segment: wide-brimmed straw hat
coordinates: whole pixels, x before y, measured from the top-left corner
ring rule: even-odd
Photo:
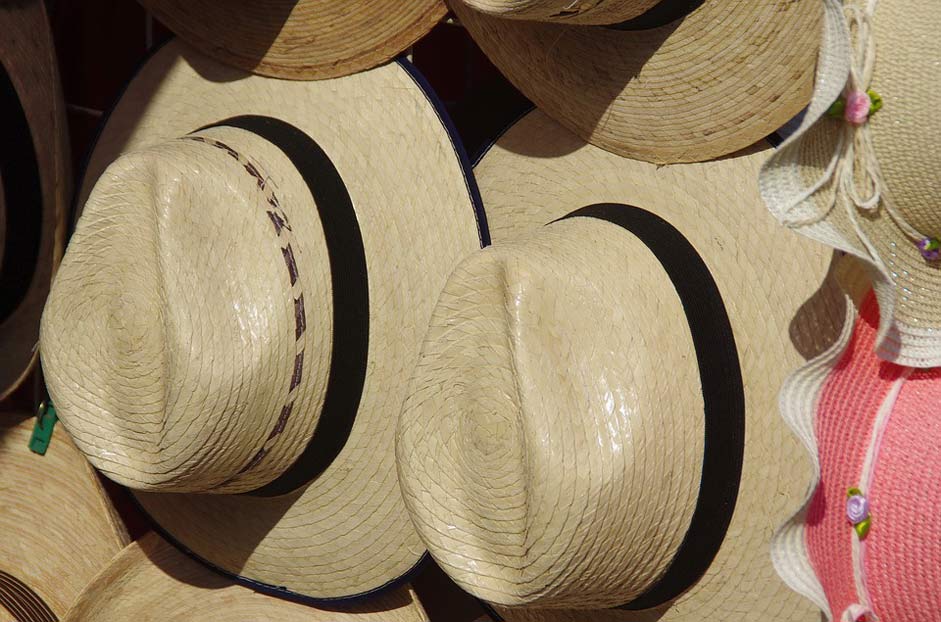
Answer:
[[[447,10],[443,0],[238,0],[139,0],[142,4],[178,35],[205,53],[227,64],[260,74],[288,79],[309,80],[344,76],[375,67],[397,56],[423,36],[445,16]]]
[[[427,622],[428,618],[412,590],[404,587],[370,599],[367,603],[323,610],[258,593],[210,570],[188,557],[156,534],[150,533],[126,548],[87,587],[65,618],[65,622],[91,622],[127,620],[146,621],[181,620],[220,621],[231,620],[274,620],[286,622]]]
[[[621,155],[658,163],[700,161],[740,150],[771,134],[805,106],[811,93],[821,13],[820,3],[785,0],[662,0],[583,0],[579,1],[451,0],[451,7],[486,54],[514,85],[548,114],[586,140]]]
[[[880,326],[876,343],[879,356],[903,365],[929,367],[941,365],[941,214],[938,208],[940,152],[934,138],[940,121],[932,106],[941,76],[941,39],[936,35],[941,25],[941,13],[933,0],[855,0],[846,2],[827,0],[827,23],[819,60],[816,92],[800,130],[767,163],[761,178],[762,193],[772,212],[785,224],[806,235],[866,260],[880,307]]]
[[[397,466],[410,515],[434,559],[462,588],[495,605],[506,620],[811,620],[815,612],[775,577],[768,550],[775,523],[797,508],[811,477],[809,461],[776,412],[777,391],[788,370],[825,349],[839,331],[842,312],[829,305],[837,291],[828,278],[829,252],[781,229],[765,211],[754,183],[768,145],[709,163],[660,166],[622,158],[586,144],[537,110],[516,123],[475,167],[495,245],[468,257],[449,278],[434,313],[397,432]]]
[[[1,413],[0,418],[0,472],[4,481],[0,487],[0,619],[27,622],[54,622],[63,616],[85,586],[128,543],[127,535],[94,471],[61,428],[54,430],[45,455],[34,454],[29,447],[35,419],[19,414]]]
[[[783,414],[809,449],[818,476],[801,511],[780,530],[773,543],[774,564],[788,584],[815,602],[829,619],[845,622],[911,622],[940,619],[938,595],[941,591],[941,523],[937,520],[941,507],[941,426],[934,406],[941,401],[941,370],[904,367],[878,358],[874,351],[879,323],[879,308],[865,278],[848,271],[847,327],[832,349],[791,374],[780,395]]]
[[[461,151],[411,65],[400,62],[341,79],[302,83],[265,78],[226,68],[175,41],[156,53],[140,70],[109,117],[96,144],[80,191],[84,207],[43,314],[41,353],[49,389],[63,421],[94,465],[110,478],[129,487],[161,531],[196,556],[223,571],[275,591],[324,600],[362,595],[399,579],[419,562],[425,551],[410,524],[394,477],[394,426],[436,297],[458,260],[481,245],[474,188]]]
[[[0,4],[0,110],[3,114],[3,145],[0,151],[0,313],[0,401],[17,387],[30,372],[36,360],[40,317],[53,273],[62,253],[69,190],[71,183],[64,109],[51,33],[42,0],[23,0]]]

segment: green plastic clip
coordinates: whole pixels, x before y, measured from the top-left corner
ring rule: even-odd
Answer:
[[[29,443],[30,450],[39,455],[45,455],[50,443],[54,427],[58,419],[56,411],[54,406],[50,400],[44,400],[40,405],[37,414],[36,420]]]

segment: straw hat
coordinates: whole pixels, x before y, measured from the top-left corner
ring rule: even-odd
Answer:
[[[62,428],[54,430],[45,456],[32,453],[28,447],[35,418],[5,413],[0,416],[0,470],[3,480],[0,490],[0,619],[27,622],[48,622],[62,617],[85,586],[127,543],[127,536],[93,470]]]
[[[938,210],[940,151],[934,140],[940,122],[932,107],[941,74],[941,40],[936,36],[941,24],[941,13],[933,0],[895,0],[838,2],[827,1],[828,26],[822,47],[814,98],[801,129],[769,160],[761,177],[762,194],[775,217],[801,233],[866,260],[881,311],[876,345],[879,356],[905,366],[928,367],[941,365],[941,266],[935,246],[941,247],[941,214]]]
[[[150,533],[126,548],[95,579],[81,595],[64,621],[71,622],[98,622],[104,620],[135,620],[139,621],[188,620],[212,621],[221,620],[273,620],[288,622],[345,622],[349,621],[426,622],[428,618],[411,589],[403,588],[375,598],[365,604],[326,611],[260,594],[213,572],[189,558],[157,535]]]
[[[873,294],[858,285],[865,279],[855,278],[856,283],[847,286],[853,301],[847,305],[848,327],[832,349],[795,372],[787,381],[782,392],[782,412],[809,449],[818,475],[804,508],[775,536],[773,552],[776,567],[788,584],[814,601],[828,617],[846,622],[885,620],[908,622],[939,619],[939,594],[941,590],[941,526],[937,518],[941,509],[941,451],[941,424],[932,405],[941,401],[941,369],[924,370],[904,367],[879,359],[874,352],[880,313]]]
[[[0,402],[28,376],[36,360],[40,316],[53,273],[62,253],[70,178],[64,110],[51,34],[42,0],[26,0],[0,4],[0,106],[3,113],[3,146],[0,152],[0,292]]]
[[[129,487],[160,530],[185,549],[223,571],[280,592],[324,600],[362,595],[399,579],[417,564],[425,552],[407,517],[395,479],[393,449],[395,419],[437,294],[459,259],[482,245],[476,217],[475,189],[440,112],[408,64],[394,64],[338,80],[301,83],[264,78],[224,67],[174,41],[155,54],[134,78],[107,121],[92,154],[80,194],[84,207],[43,315],[41,353],[49,391],[77,444],[106,476]]]
[[[767,551],[776,517],[783,518],[796,507],[811,475],[808,462],[776,413],[776,395],[787,370],[824,349],[838,333],[841,314],[826,304],[835,288],[825,287],[830,253],[780,229],[765,212],[753,184],[768,147],[759,147],[713,163],[660,166],[624,159],[583,143],[537,110],[514,125],[475,167],[495,245],[466,259],[451,276],[436,307],[399,424],[396,447],[399,478],[413,522],[435,560],[465,590],[496,605],[506,620],[813,620],[814,611],[776,579]]]
[[[348,75],[380,65],[401,53],[423,36],[444,17],[447,10],[443,0],[266,0],[262,3],[255,0],[139,0],[142,4],[179,36],[205,53],[224,63],[263,75],[298,80],[321,79]]]
[[[667,0],[657,3],[647,0],[520,0],[452,0],[451,6],[480,47],[515,86],[545,112],[589,142],[624,156],[660,163],[702,161],[742,149],[772,133],[805,106],[810,96],[819,31],[820,3],[785,0]],[[504,18],[510,15],[537,21]]]

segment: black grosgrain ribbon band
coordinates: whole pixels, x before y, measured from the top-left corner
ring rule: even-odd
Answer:
[[[643,594],[619,608],[633,610],[653,608],[675,599],[699,580],[715,558],[726,535],[736,505],[743,464],[745,432],[745,399],[741,369],[731,324],[719,290],[706,264],[689,241],[675,228],[663,219],[640,208],[617,204],[596,204],[575,211],[562,218],[590,217],[618,225],[642,241],[661,263],[681,300],[688,322],[696,354],[703,393],[705,434],[700,490],[688,531],[665,574]]]

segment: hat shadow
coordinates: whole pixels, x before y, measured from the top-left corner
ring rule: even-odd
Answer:
[[[551,63],[554,50],[573,29],[598,29],[602,36],[642,37],[646,40],[642,50],[628,58],[619,59],[619,63],[610,63],[605,68],[605,80],[599,80],[592,84],[592,98],[579,98],[579,115],[586,127],[590,126],[593,132],[604,127],[608,120],[608,108],[621,94],[626,86],[637,79],[646,64],[684,21],[685,15],[670,23],[647,30],[622,30],[616,27],[598,26],[571,26],[561,29],[555,45],[546,52],[547,62]],[[501,147],[518,154],[536,158],[554,158],[567,155],[587,143],[572,132],[567,138],[553,141],[540,141],[536,144],[520,140],[501,142]],[[542,24],[533,27],[546,26]]]
[[[251,20],[250,35],[238,37],[238,63],[245,68],[232,71],[217,71],[215,67],[204,73],[200,68],[196,69],[205,79],[215,82],[223,82],[231,80],[233,75],[243,77],[246,70],[253,71],[260,66],[285,26],[299,0],[284,0],[260,3],[256,0],[228,0],[217,7],[210,5],[211,11],[202,18],[209,21],[216,17],[230,25],[238,23],[223,15],[239,15]],[[194,47],[206,50],[207,56],[217,56],[208,52],[210,47],[220,50],[226,49],[226,39],[224,38],[213,46],[204,41]],[[213,61],[203,65],[228,65],[229,61]],[[258,4],[264,5],[264,12],[258,12]],[[193,61],[189,55],[185,55],[189,61]]]
[[[246,77],[246,70],[238,68],[226,63],[220,62],[189,46],[181,46],[180,55],[186,62],[200,77],[208,82],[217,83],[224,83],[236,81]],[[263,37],[268,42],[264,45],[260,45],[249,50],[251,60],[256,66],[260,63],[271,44],[277,35],[277,31],[274,31],[269,41],[267,36]],[[289,12],[284,17],[285,21]]]
[[[814,294],[799,307],[789,325],[789,334],[791,342],[799,354],[808,361],[822,354],[835,344],[841,334],[845,317],[847,300],[837,279],[837,266],[841,259],[840,251],[833,251],[826,276]]]
[[[409,606],[415,600],[410,592],[403,588],[403,582],[399,581],[387,588],[382,588],[364,595],[336,601],[321,601],[231,575],[206,562],[188,550],[155,525],[154,529],[162,538],[181,551],[195,564],[198,564],[209,571],[195,573],[185,567],[173,563],[160,554],[161,542],[156,538],[142,538],[137,542],[149,560],[165,574],[180,582],[200,589],[211,590],[220,590],[237,585],[261,594],[307,606],[320,611],[348,613],[380,613],[399,609]]]

